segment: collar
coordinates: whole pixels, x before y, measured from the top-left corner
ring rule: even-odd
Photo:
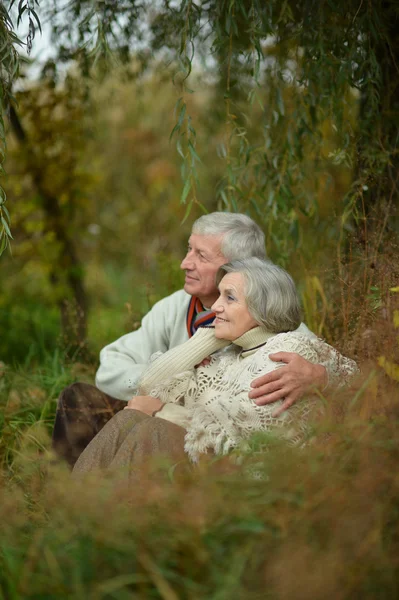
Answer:
[[[186,323],[188,335],[190,337],[192,337],[199,327],[211,324],[213,322],[215,315],[211,310],[205,308],[202,304],[198,297],[192,296],[189,302],[186,318]]]
[[[232,343],[240,347],[241,347],[243,352],[255,351],[259,347],[265,344],[269,339],[276,334],[271,332],[266,329],[266,328],[259,326],[251,329],[235,340]]]

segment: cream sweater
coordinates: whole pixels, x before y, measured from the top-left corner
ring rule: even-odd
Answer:
[[[148,366],[151,356],[157,352],[165,352],[187,341],[188,337],[186,325],[186,318],[190,297],[184,290],[180,290],[156,303],[143,319],[140,328],[123,336],[114,342],[104,347],[100,353],[100,365],[96,375],[96,385],[99,389],[115,398],[128,401],[133,395],[140,377]],[[298,330],[309,337],[317,337],[302,323]]]
[[[156,416],[173,422],[187,429],[185,447],[192,460],[197,460],[199,455],[211,449],[216,453],[225,453],[238,445],[241,440],[258,431],[267,431],[273,428],[280,429],[282,435],[293,443],[298,443],[306,429],[307,419],[315,400],[311,398],[301,400],[277,418],[271,415],[282,402],[259,407],[248,396],[251,382],[258,377],[284,365],[270,360],[268,354],[281,351],[295,352],[310,362],[324,365],[329,373],[330,383],[338,385],[346,383],[357,370],[356,364],[350,359],[344,357],[320,339],[311,339],[298,332],[272,334],[261,327],[256,327],[243,335],[227,348],[222,350],[229,342],[215,339],[213,328],[202,328],[187,342],[163,355],[158,355],[144,373],[139,384],[138,394],[157,397],[166,404]],[[212,352],[216,352],[208,366],[194,367]]]
[[[100,353],[100,365],[96,375],[96,386],[102,391],[116,398],[128,401],[134,394],[134,390],[141,375],[147,367],[152,355],[158,351],[164,352],[187,341],[186,316],[191,296],[187,294],[183,289],[157,302],[143,319],[140,328],[121,337],[117,340],[103,348]]]

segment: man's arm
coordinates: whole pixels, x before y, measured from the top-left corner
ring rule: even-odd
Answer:
[[[260,406],[280,400],[284,400],[283,404],[275,410],[274,416],[278,416],[298,400],[304,396],[309,389],[315,389],[324,390],[328,385],[332,387],[346,384],[358,370],[356,363],[352,360],[342,355],[335,349],[312,334],[311,338],[319,357],[318,364],[313,364],[297,354],[292,352],[281,352],[270,355],[271,360],[283,362],[287,365],[278,370],[256,379],[252,383],[253,388],[249,395]]]
[[[277,408],[272,416],[277,417],[282,413],[289,408],[299,399],[303,397],[310,388],[323,390],[326,386],[328,382],[327,370],[323,365],[310,363],[310,362],[298,354],[290,352],[280,352],[268,356],[273,361],[282,362],[286,364],[284,368],[277,369],[254,380],[251,384],[253,388],[249,394],[249,397],[256,400],[256,404],[261,406],[282,400],[284,400],[283,404]]]
[[[187,340],[185,320],[189,297],[184,291],[179,291],[157,303],[143,319],[141,327],[136,331],[127,334],[105,347],[100,353],[100,365],[96,375],[96,385],[99,389],[115,398],[127,401],[134,395],[139,378],[147,366],[151,356],[158,351],[165,352],[171,347]]]

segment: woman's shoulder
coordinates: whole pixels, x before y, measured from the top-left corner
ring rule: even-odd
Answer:
[[[301,354],[304,352],[316,352],[315,343],[318,339],[313,339],[306,335],[297,331],[291,331],[277,334],[268,339],[266,343],[259,351],[263,354],[268,354],[272,352],[294,352]]]

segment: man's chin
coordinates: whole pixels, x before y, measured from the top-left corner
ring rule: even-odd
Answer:
[[[198,295],[198,289],[196,289],[196,285],[193,283],[191,283],[185,282],[183,288],[185,292],[191,295]]]

